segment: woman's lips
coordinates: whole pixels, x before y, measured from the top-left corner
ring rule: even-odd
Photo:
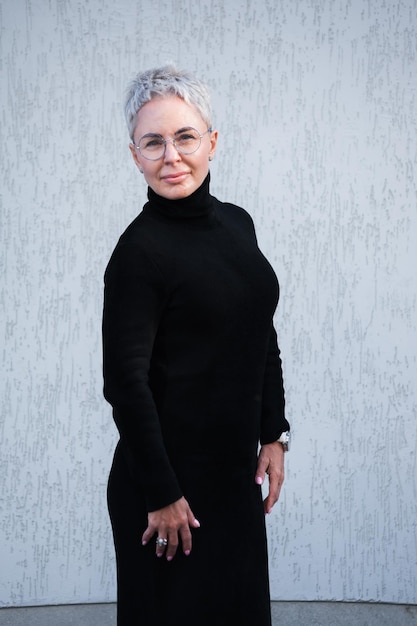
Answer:
[[[164,176],[162,176],[162,180],[165,182],[170,183],[175,183],[182,182],[189,174],[190,173],[185,171],[183,172],[177,172],[168,174]]]

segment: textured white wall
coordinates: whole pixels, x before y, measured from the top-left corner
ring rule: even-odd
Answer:
[[[213,194],[246,207],[256,220],[260,244],[280,275],[282,298],[277,318],[284,361],[289,415],[294,431],[293,449],[288,458],[287,481],[280,503],[268,521],[273,599],[366,600],[417,603],[416,331],[417,261],[416,163],[416,86],[417,8],[414,0],[118,0],[2,0],[0,6],[1,314],[0,604],[11,605],[114,600],[115,592],[114,556],[105,500],[106,481],[116,437],[110,411],[101,396],[101,340],[102,274],[116,239],[144,203],[145,189],[128,153],[122,110],[124,87],[136,71],[171,60],[204,76],[212,89],[220,145],[212,170]]]

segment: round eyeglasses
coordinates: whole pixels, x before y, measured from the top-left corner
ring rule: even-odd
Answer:
[[[172,143],[176,150],[180,153],[186,155],[192,154],[198,150],[201,144],[201,140],[205,134],[212,132],[212,128],[210,128],[201,135],[194,127],[188,127],[180,129],[176,132],[173,139],[164,139],[161,135],[153,133],[146,134],[140,138],[138,145],[132,142],[135,148],[139,150],[140,154],[147,160],[155,161],[161,159],[165,154],[167,144]]]

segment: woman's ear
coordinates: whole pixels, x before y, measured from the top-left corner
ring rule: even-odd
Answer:
[[[214,157],[216,150],[217,143],[218,137],[218,132],[219,131],[215,130],[210,133],[210,144],[209,157],[209,161],[212,161]]]
[[[133,144],[134,143],[130,143],[129,146],[130,152],[131,150],[132,157],[136,165],[141,173],[143,173],[143,169],[142,168],[140,159],[138,155],[138,152],[136,148]]]

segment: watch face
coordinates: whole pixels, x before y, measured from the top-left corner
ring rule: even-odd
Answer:
[[[282,433],[278,440],[283,446],[284,450],[287,451],[289,450],[290,436],[290,435],[289,431]]]

